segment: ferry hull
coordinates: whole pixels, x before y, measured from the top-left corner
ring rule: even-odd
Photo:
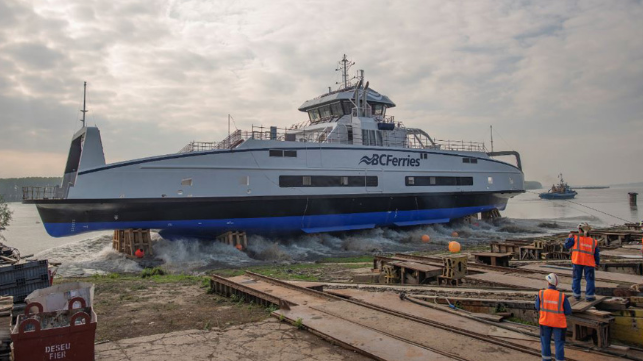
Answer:
[[[521,191],[500,192],[413,194],[375,194],[329,196],[197,198],[125,199],[113,199],[93,200],[89,199],[45,200],[29,202],[35,203],[48,233],[55,238],[94,231],[133,228],[155,229],[166,235],[213,237],[230,230],[244,231],[257,234],[313,233],[367,229],[376,227],[407,226],[436,223],[445,223],[451,220],[494,209],[504,210],[508,199]]]

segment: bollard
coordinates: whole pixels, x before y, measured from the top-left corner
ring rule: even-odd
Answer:
[[[630,206],[637,206],[637,197],[638,193],[634,192],[630,192],[628,193],[629,197]]]

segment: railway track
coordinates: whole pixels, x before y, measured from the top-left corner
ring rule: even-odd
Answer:
[[[524,345],[520,345],[491,337],[493,336],[479,334],[466,330],[455,328],[451,325],[444,324],[439,322],[422,318],[414,317],[408,314],[354,299],[348,299],[295,285],[281,280],[251,272],[245,272],[250,276],[272,284],[302,292],[318,297],[331,298],[338,301],[343,301],[380,312],[391,315],[422,324],[476,339],[480,341],[527,354],[540,357],[542,353],[529,349],[525,349]],[[447,353],[435,349],[429,348],[432,351],[456,359],[464,359],[454,354]],[[424,349],[429,347],[423,345]]]

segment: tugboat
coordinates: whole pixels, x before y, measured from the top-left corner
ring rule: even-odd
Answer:
[[[570,199],[574,198],[577,194],[577,192],[571,189],[568,184],[564,180],[562,174],[559,174],[560,181],[558,185],[552,185],[552,188],[548,192],[540,193],[539,196],[542,199]]]

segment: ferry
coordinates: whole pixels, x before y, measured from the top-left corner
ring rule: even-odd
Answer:
[[[483,143],[435,139],[422,129],[408,127],[389,113],[397,106],[389,97],[371,88],[362,71],[350,78],[349,70],[353,63],[344,56],[339,65],[342,80],[338,88],[306,101],[298,109],[308,119],[287,128],[253,126],[250,131],[234,130],[220,142],[191,142],[177,153],[106,164],[99,128],[84,124],[86,108],[83,104],[82,128],[73,135],[61,186],[23,189],[23,202],[36,205],[46,231],[55,238],[93,231],[138,228],[155,230],[166,236],[214,237],[229,231],[242,231],[252,234],[316,233],[370,229],[376,227],[401,227],[450,222],[455,219],[495,209],[504,210],[509,199],[524,192],[524,177],[518,152],[488,152]],[[514,155],[516,164],[501,161],[493,157]]]

